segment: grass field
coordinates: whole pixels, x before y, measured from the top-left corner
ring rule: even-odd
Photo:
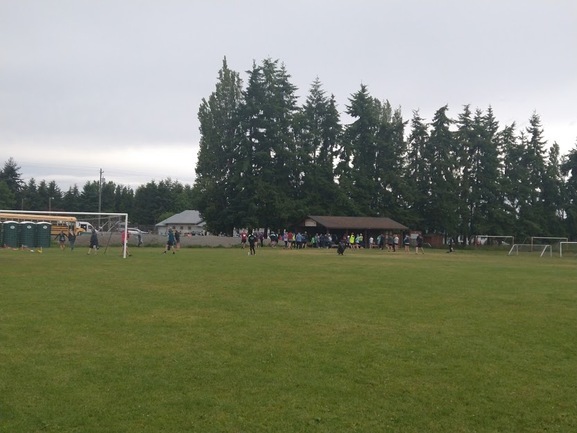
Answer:
[[[426,251],[425,255],[348,250],[343,258],[328,250],[283,251],[266,248],[251,256],[239,248],[193,248],[162,256],[160,248],[132,249],[133,256],[123,260],[118,249],[87,257],[85,248],[72,253],[52,248],[41,254],[0,249],[0,432],[221,432],[225,433],[298,432],[577,432],[577,258],[509,256],[504,253]]]

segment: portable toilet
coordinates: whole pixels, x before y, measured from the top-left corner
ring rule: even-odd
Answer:
[[[19,248],[18,236],[19,238],[19,224],[15,221],[5,221],[2,223],[3,227],[3,235],[2,244],[7,247],[14,248]]]
[[[48,222],[36,222],[35,236],[36,242],[36,247],[41,248],[39,247],[46,248],[50,247],[51,241],[51,224]]]
[[[36,247],[35,232],[35,223],[30,221],[19,222],[19,246],[23,247],[32,248]]]

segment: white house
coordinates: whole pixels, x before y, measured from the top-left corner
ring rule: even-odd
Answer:
[[[192,234],[197,235],[201,235],[205,234],[205,224],[197,210],[187,210],[174,215],[162,221],[155,225],[156,230],[159,235],[166,235],[169,228],[180,231],[182,235]]]

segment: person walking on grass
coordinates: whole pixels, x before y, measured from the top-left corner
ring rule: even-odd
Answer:
[[[86,254],[90,255],[92,250],[94,253],[96,255],[98,251],[99,245],[98,237],[97,233],[95,229],[92,229],[90,240],[88,253]]]
[[[67,237],[65,233],[61,230],[59,234],[54,238],[57,239],[58,239],[60,249],[63,250],[65,249],[66,245],[66,241]]]

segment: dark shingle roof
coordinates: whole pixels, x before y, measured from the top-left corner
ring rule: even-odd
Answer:
[[[383,217],[359,217],[337,216],[309,216],[308,218],[329,229],[353,229],[358,230],[362,229],[373,230],[407,230],[407,227],[389,218]]]

